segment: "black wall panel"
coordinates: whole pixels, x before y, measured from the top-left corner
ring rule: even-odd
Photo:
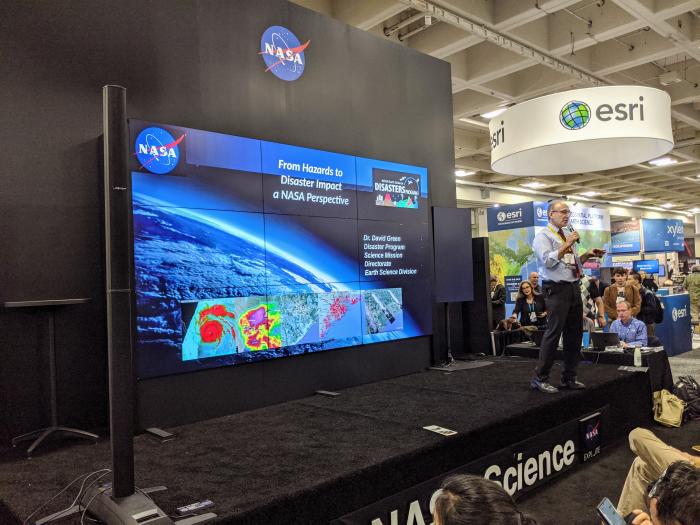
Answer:
[[[429,167],[432,205],[454,206],[452,107],[449,65],[281,0],[123,1],[76,0],[64,2],[10,0],[0,3],[0,142],[3,146],[0,227],[3,243],[0,253],[0,302],[78,297],[92,297],[92,303],[64,308],[57,313],[57,329],[60,421],[71,426],[96,427],[107,423],[104,273],[100,178],[101,88],[105,83],[126,86],[128,114],[132,117]],[[169,398],[163,393],[189,390],[192,396],[211,382],[222,398],[203,412],[191,398],[180,412],[183,421],[226,413],[306,394],[317,388],[333,388],[409,372],[429,363],[431,339],[426,337],[363,349],[335,350],[318,355],[171,377],[140,383],[139,403],[145,417],[157,413],[157,404]],[[45,324],[42,312],[0,311],[0,409],[0,442],[45,423]],[[310,39],[305,74],[297,82],[283,82],[266,71],[258,54],[261,33],[272,24],[290,28],[303,41]],[[177,422],[169,417],[162,424]]]

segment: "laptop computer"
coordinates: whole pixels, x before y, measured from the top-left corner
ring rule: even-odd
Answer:
[[[592,332],[591,334],[592,346],[591,350],[598,351],[605,351],[606,347],[611,346],[616,346],[620,343],[618,335],[616,333],[606,332]]]

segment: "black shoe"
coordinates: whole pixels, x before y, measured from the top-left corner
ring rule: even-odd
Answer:
[[[559,386],[560,389],[579,390],[586,388],[584,384],[574,379],[567,380],[562,380]]]
[[[554,394],[558,392],[558,389],[546,381],[541,379],[535,376],[531,381],[530,386],[533,389],[539,390],[541,392],[549,394]]]

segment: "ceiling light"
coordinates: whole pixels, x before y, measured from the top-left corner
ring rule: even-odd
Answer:
[[[580,193],[580,195],[587,197],[592,197],[600,195],[600,192],[592,191],[588,191]]]
[[[463,177],[473,175],[477,172],[473,171],[466,171],[462,169],[459,169],[455,170],[455,176],[459,177]]]
[[[633,197],[631,198],[625,199],[625,202],[628,203],[634,204],[635,203],[641,202],[643,199],[637,197]]]
[[[678,71],[670,71],[662,74],[658,77],[661,85],[666,86],[671,84],[678,83],[683,81],[683,79]]]
[[[673,204],[669,203],[665,203],[661,205],[662,208],[666,208],[667,209],[673,207]]]
[[[486,119],[492,119],[506,111],[509,108],[505,107],[501,107],[489,112],[481,114],[480,116]]]
[[[541,182],[535,181],[524,183],[519,185],[526,188],[538,189],[536,188],[542,188],[547,186],[547,184]]]
[[[700,208],[695,207],[689,210],[689,211],[695,214],[696,213],[700,213]]]
[[[476,126],[488,129],[488,124],[482,121],[477,120],[465,117],[462,117],[457,120]]]
[[[664,166],[675,164],[679,161],[670,157],[662,157],[649,161],[649,164],[659,167]]]

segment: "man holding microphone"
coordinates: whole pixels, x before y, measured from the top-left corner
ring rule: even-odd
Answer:
[[[576,380],[576,371],[582,339],[582,325],[583,309],[580,291],[580,278],[583,274],[583,263],[588,259],[604,255],[605,251],[601,249],[592,249],[579,256],[575,246],[579,241],[579,235],[569,226],[570,210],[566,202],[561,200],[551,201],[547,211],[549,222],[534,238],[533,249],[537,260],[542,290],[549,316],[546,331],[542,340],[538,365],[531,383],[531,388],[550,394],[558,392],[558,388],[549,383],[549,375],[556,356],[557,346],[563,332],[564,369],[561,380],[560,388],[571,389],[582,389],[586,386]]]

